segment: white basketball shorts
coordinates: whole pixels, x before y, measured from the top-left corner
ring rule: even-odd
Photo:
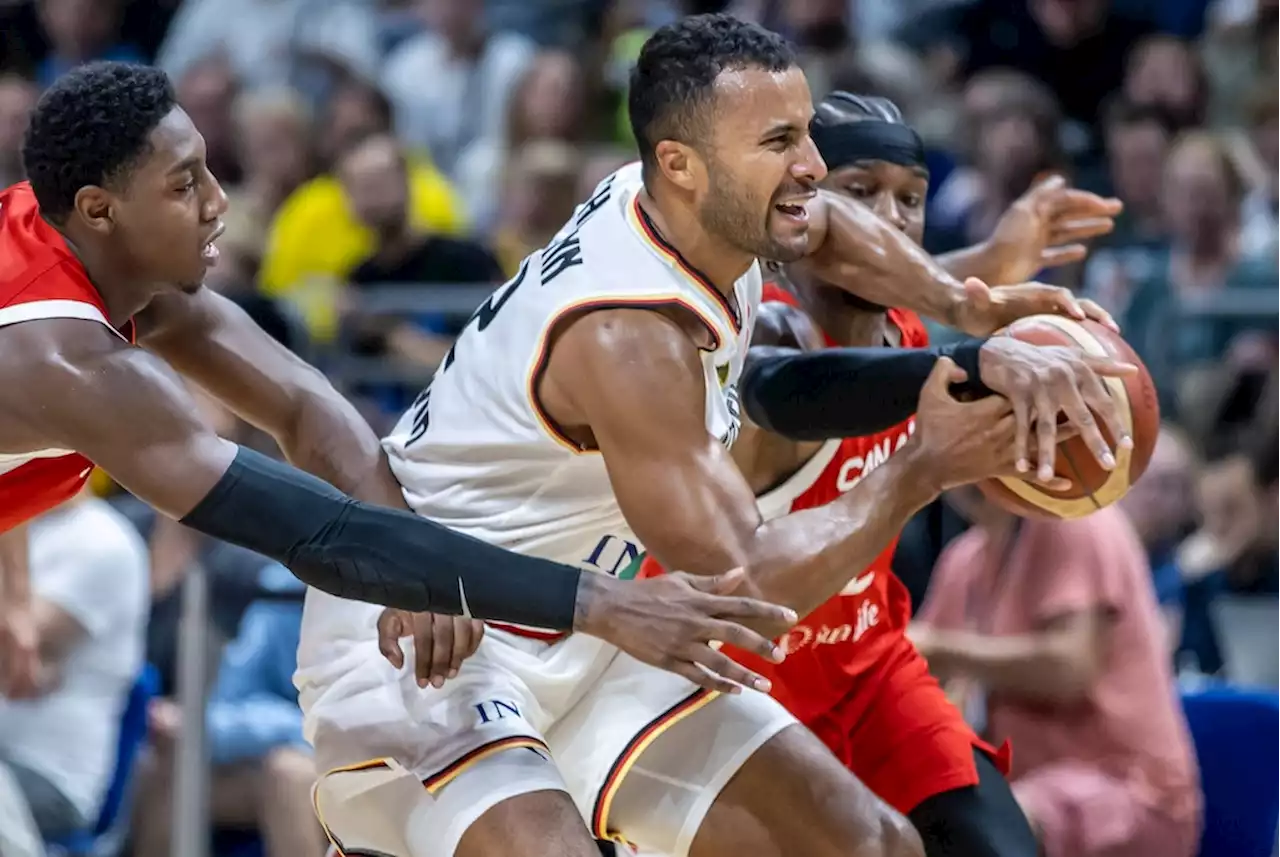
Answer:
[[[752,753],[795,719],[767,695],[747,690],[728,697],[699,689],[683,678],[644,665],[603,642],[580,634],[549,643],[490,628],[476,652],[442,689],[419,689],[414,678],[411,642],[406,640],[406,666],[399,672],[382,657],[374,641],[355,643],[333,660],[297,675],[308,730],[322,775],[315,792],[317,811],[335,845],[346,851],[395,857],[452,857],[465,830],[488,809],[509,798],[536,791],[561,790],[570,794],[594,837],[638,844],[677,857],[683,857],[716,795]],[[625,780],[624,800],[615,801]]]

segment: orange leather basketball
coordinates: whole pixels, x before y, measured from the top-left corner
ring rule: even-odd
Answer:
[[[1147,369],[1129,345],[1118,334],[1093,321],[1081,322],[1058,316],[1043,315],[1024,318],[998,333],[1037,345],[1075,346],[1090,354],[1109,356],[1139,366],[1139,372],[1120,378],[1102,378],[1118,408],[1119,414],[1133,440],[1133,449],[1116,451],[1117,467],[1110,472],[1101,468],[1081,438],[1069,438],[1058,445],[1055,469],[1058,476],[1070,479],[1073,485],[1061,492],[1053,491],[1035,483],[1015,478],[994,478],[978,484],[986,498],[1019,516],[1066,519],[1082,517],[1119,500],[1146,470],[1159,432],[1160,416],[1156,390]],[[1109,443],[1115,443],[1099,420],[1099,425]]]

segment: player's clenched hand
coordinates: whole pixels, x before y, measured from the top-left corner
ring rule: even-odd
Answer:
[[[966,373],[948,358],[939,358],[921,392],[916,418],[916,429],[908,446],[901,451],[919,466],[921,475],[938,492],[994,476],[1015,474],[1014,441],[1016,424],[1011,404],[1000,396],[990,396],[971,402],[958,401],[951,392],[952,385],[966,381]]]
[[[1115,458],[1096,421],[1100,417],[1110,436],[1126,447],[1133,445],[1115,404],[1101,380],[1102,376],[1123,376],[1137,371],[1137,367],[1111,358],[1091,355],[1070,347],[1032,345],[1007,336],[998,336],[986,341],[978,355],[982,383],[1007,399],[1013,411],[1016,426],[1015,443],[1017,472],[1026,475],[1030,470],[1030,438],[1034,428],[1038,462],[1035,479],[1045,483],[1053,477],[1059,413],[1065,415],[1066,422],[1077,430],[1101,466],[1108,470],[1115,468]]]
[[[455,677],[463,661],[475,652],[483,638],[485,625],[482,621],[462,617],[427,613],[416,613],[388,608],[380,615],[377,623],[379,648],[388,661],[398,669],[404,667],[404,654],[400,641],[408,636],[413,639],[415,652],[414,665],[417,682],[420,687],[442,687],[447,679]]]
[[[580,585],[575,630],[604,639],[639,660],[680,675],[705,688],[734,694],[744,685],[767,693],[771,683],[718,651],[722,642],[779,663],[784,654],[773,642],[745,625],[766,629],[777,637],[799,620],[794,610],[750,598],[729,596],[746,578],[741,568],[719,575],[701,577],[678,572],[644,580],[626,581],[595,574],[583,574]]]
[[[964,283],[965,301],[958,309],[955,320],[955,327],[973,336],[986,336],[1018,320],[1032,315],[1045,314],[1059,315],[1078,320],[1090,319],[1118,332],[1119,328],[1111,315],[1093,301],[1078,298],[1068,289],[1034,282],[1019,285],[992,287],[975,278],[969,278]]]

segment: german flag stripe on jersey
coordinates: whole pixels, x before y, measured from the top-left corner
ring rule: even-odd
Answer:
[[[517,735],[499,739],[479,746],[458,759],[440,771],[423,780],[423,785],[428,792],[434,793],[471,767],[488,757],[508,749],[527,748],[551,755],[545,743],[535,738]]]
[[[612,801],[620,785],[633,765],[653,741],[665,731],[716,698],[720,693],[707,689],[699,689],[655,718],[634,736],[612,765],[596,799],[591,821],[591,831],[596,838],[612,841],[623,841],[618,834],[608,831],[608,817]]]

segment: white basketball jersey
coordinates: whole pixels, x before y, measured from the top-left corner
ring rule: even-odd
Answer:
[[[497,290],[473,316],[430,383],[384,441],[384,448],[410,508],[455,530],[516,551],[611,574],[626,570],[642,549],[623,517],[600,454],[580,449],[549,420],[537,400],[536,389],[547,360],[549,333],[567,316],[592,308],[682,306],[704,322],[716,347],[703,353],[706,431],[728,445],[736,438],[741,422],[736,388],[763,288],[759,264],[754,262],[727,299],[661,238],[637,202],[642,185],[639,163],[624,167],[603,181],[549,244],[526,259],[515,277]]]

